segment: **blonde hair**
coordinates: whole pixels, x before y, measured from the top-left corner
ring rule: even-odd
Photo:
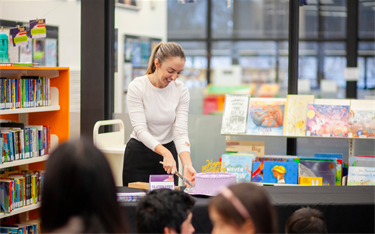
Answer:
[[[172,42],[164,43],[166,42],[160,42],[153,50],[149,60],[148,68],[145,75],[151,74],[155,72],[156,68],[155,64],[154,63],[155,58],[157,58],[160,64],[161,64],[166,60],[173,57],[179,57],[184,59],[185,61],[185,54],[183,49],[179,44]]]

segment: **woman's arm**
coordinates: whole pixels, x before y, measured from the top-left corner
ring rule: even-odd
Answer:
[[[190,150],[190,144],[188,136],[188,121],[189,101],[190,99],[189,92],[186,86],[184,86],[181,94],[179,103],[176,109],[176,119],[174,125],[174,133],[173,131],[175,145],[178,153],[181,160],[182,165],[184,168],[184,175],[190,182],[194,183],[196,171],[193,167],[191,159]]]

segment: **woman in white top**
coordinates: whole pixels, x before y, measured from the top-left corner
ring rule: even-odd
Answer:
[[[125,187],[132,182],[149,182],[149,174],[174,174],[178,170],[177,157],[179,156],[184,169],[183,174],[190,182],[194,183],[194,179],[196,172],[192,165],[190,153],[190,144],[188,136],[188,114],[190,97],[188,88],[181,82],[177,80],[183,69],[185,64],[185,56],[184,51],[181,46],[176,43],[165,43],[161,42],[154,49],[150,58],[148,69],[145,76],[135,78],[129,85],[127,99],[129,114],[133,130],[131,138],[127,144],[124,157],[123,183]],[[175,183],[177,186],[177,178],[175,175]],[[159,164],[161,160],[164,164]]]

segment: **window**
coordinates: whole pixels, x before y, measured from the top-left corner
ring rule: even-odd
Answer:
[[[359,15],[358,21],[359,25],[359,38],[375,38],[375,1],[373,0],[362,0],[364,1],[359,1]]]

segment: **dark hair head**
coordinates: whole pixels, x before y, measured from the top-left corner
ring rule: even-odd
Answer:
[[[161,64],[168,59],[176,57],[179,57],[185,60],[185,54],[183,49],[179,44],[172,42],[164,43],[166,42],[160,42],[153,50],[149,60],[148,68],[146,72],[146,75],[154,73],[156,69],[155,63],[154,62],[156,58],[157,58],[160,64]]]
[[[307,208],[302,208],[294,212],[289,218],[286,223],[285,229],[287,234],[288,233],[327,233],[326,225],[325,220],[323,213],[316,209],[313,209],[309,207],[305,207]]]
[[[72,217],[77,216],[82,219],[84,226],[83,232],[95,232],[122,233],[126,232],[123,215],[117,202],[115,185],[111,170],[105,156],[91,143],[82,140],[78,140],[64,143],[54,150],[48,159],[42,194],[43,200],[41,208],[41,225],[44,232],[51,232],[57,229],[64,227]]]
[[[255,227],[256,233],[276,233],[277,231],[276,215],[273,207],[269,200],[268,196],[266,192],[263,187],[256,185],[248,183],[240,183],[228,187],[233,193],[237,197],[247,210]],[[209,207],[213,207],[222,218],[227,221],[227,223],[240,227],[245,223],[245,220],[236,209],[231,202],[226,199],[223,195],[220,194],[215,197],[213,197],[210,201]]]
[[[136,213],[137,227],[138,233],[164,233],[164,227],[172,228],[178,233],[180,233],[182,224],[187,218],[195,202],[195,200],[189,195],[183,192],[165,189],[161,189],[152,191],[138,203]]]

